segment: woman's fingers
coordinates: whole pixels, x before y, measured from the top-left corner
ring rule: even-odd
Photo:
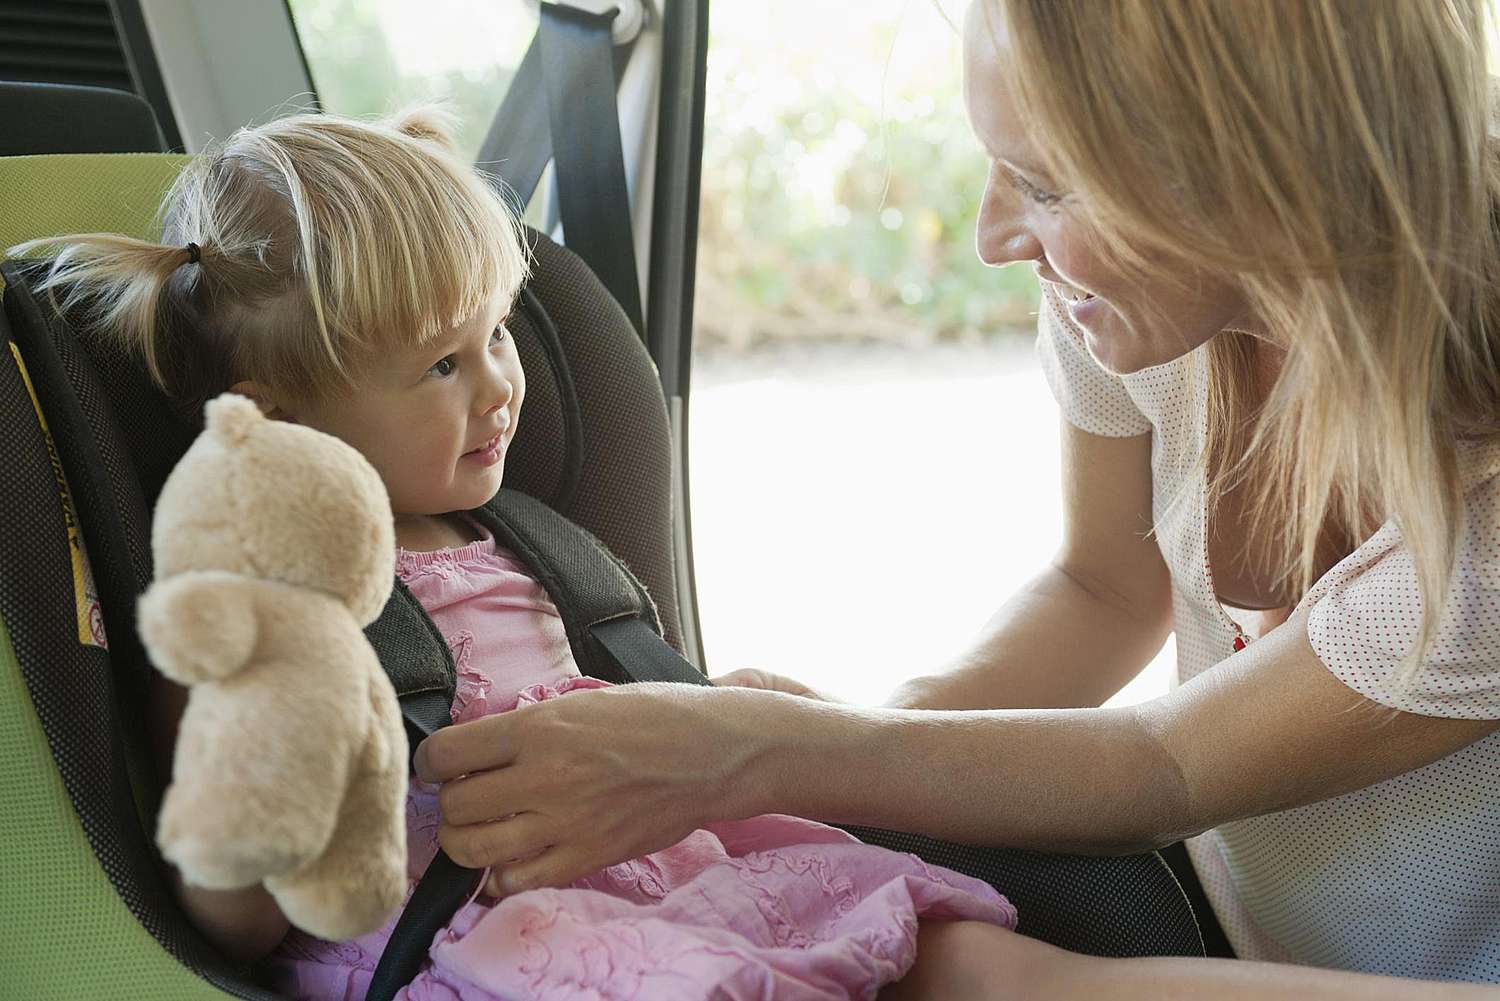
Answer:
[[[542,887],[563,887],[612,863],[607,857],[578,846],[554,846],[530,858],[500,867],[495,880],[504,896]]]
[[[453,861],[468,868],[501,867],[519,860],[527,859],[548,848],[553,835],[547,819],[535,814],[523,813],[497,821],[459,826],[444,822],[438,827],[438,843]]]
[[[456,826],[486,823],[531,810],[537,805],[522,784],[525,780],[524,774],[506,767],[497,769],[472,772],[461,777],[444,782],[438,792],[438,804],[444,823]]]
[[[823,701],[836,701],[809,686],[790,678],[758,668],[743,668],[711,679],[714,685],[722,687],[741,687],[775,691]]]
[[[509,764],[513,759],[513,731],[531,706],[446,727],[435,732],[419,743],[413,757],[413,767],[417,778],[429,783],[444,782],[472,772],[496,768]]]
[[[564,885],[597,869],[672,845],[708,818],[751,815],[759,787],[739,780],[744,763],[759,759],[770,736],[759,711],[784,701],[785,696],[678,684],[642,683],[595,690],[576,691],[510,712],[441,730],[420,745],[417,757],[418,777],[443,782],[438,801],[444,816],[439,838],[454,860],[470,867],[498,866],[518,873],[511,878],[535,885]]]
[[[741,668],[710,679],[714,685],[724,687],[741,687],[771,690],[777,690],[776,683],[780,678],[771,672],[756,668]]]

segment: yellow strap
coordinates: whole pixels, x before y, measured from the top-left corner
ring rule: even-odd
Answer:
[[[103,648],[108,647],[98,595],[79,524],[71,491],[53,438],[18,346],[12,341],[9,346],[14,360],[34,408],[45,443],[55,480],[67,535],[74,583],[74,595],[78,640],[81,644]]]

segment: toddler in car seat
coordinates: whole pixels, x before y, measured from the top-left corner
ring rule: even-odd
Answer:
[[[272,418],[301,422],[343,439],[366,456],[385,482],[395,514],[397,573],[450,646],[457,671],[454,724],[604,683],[581,677],[554,605],[531,571],[467,514],[496,495],[522,411],[526,380],[505,322],[529,267],[517,222],[493,189],[453,152],[448,121],[430,108],[374,124],[325,115],[299,115],[241,131],[192,160],[165,199],[163,244],[95,233],[34,242],[17,249],[58,251],[48,282],[91,316],[96,334],[123,340],[171,397],[191,407],[228,389],[249,396]],[[1016,912],[991,886],[809,821],[770,815],[698,830],[673,847],[593,873],[568,887],[491,897],[487,885],[436,935],[423,970],[403,994],[409,999],[552,998],[869,998],[921,961],[916,949],[919,922],[981,921],[1013,928]],[[187,915],[230,956],[265,961],[272,984],[286,996],[329,1000],[362,997],[397,916],[375,933],[344,943],[323,941],[291,928],[265,890],[209,891],[177,881]],[[437,852],[438,788],[412,778],[406,802],[411,887]],[[183,693],[162,679],[152,705],[160,744],[169,749]]]

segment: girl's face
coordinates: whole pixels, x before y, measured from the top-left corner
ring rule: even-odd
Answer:
[[[1074,322],[1082,330],[1090,353],[1108,370],[1122,374],[1165,363],[1198,347],[1227,326],[1243,323],[1244,304],[1238,292],[1195,271],[1184,262],[1160,262],[1160,271],[1175,280],[1147,283],[1125,278],[1090,247],[1091,228],[1085,192],[1062,192],[1044,170],[1001,69],[1010,57],[1010,43],[997,18],[985,17],[982,2],[971,4],[965,23],[964,90],[971,125],[992,161],[977,223],[976,248],[981,260],[992,266],[1031,261],[1042,281],[1055,283]]]
[[[525,390],[524,377],[515,346],[504,321],[510,299],[493,302],[489,308],[426,347],[392,350],[367,365],[353,393],[326,402],[300,407],[288,416],[339,438],[359,450],[383,478],[398,523],[402,516],[426,516],[473,509],[487,502],[501,487],[507,450],[514,435]]]

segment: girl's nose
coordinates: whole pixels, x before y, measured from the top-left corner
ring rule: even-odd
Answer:
[[[483,415],[488,416],[507,407],[513,394],[513,385],[507,380],[501,380],[497,385],[497,390],[486,395],[487,404],[483,407]]]
[[[515,392],[515,386],[512,380],[500,365],[491,365],[489,376],[481,388],[479,400],[481,412],[484,416],[488,416],[508,406]]]

